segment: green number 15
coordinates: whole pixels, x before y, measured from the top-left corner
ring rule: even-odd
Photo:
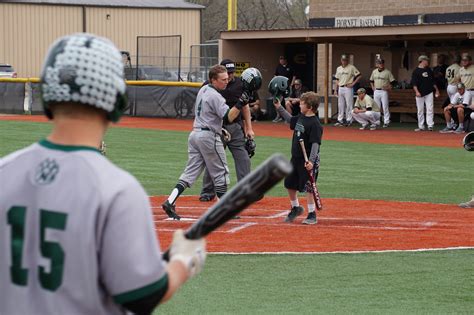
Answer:
[[[62,283],[64,260],[65,254],[60,244],[56,242],[50,242],[45,239],[46,229],[66,230],[67,214],[41,209],[39,213],[40,220],[40,233],[39,237],[40,241],[39,246],[42,257],[50,259],[50,270],[48,273],[43,266],[38,266],[39,282],[43,288],[52,291],[56,291]],[[12,263],[10,270],[11,281],[17,285],[26,286],[28,283],[28,269],[22,267],[23,253],[25,234],[25,228],[27,208],[20,206],[12,206],[7,213],[7,221],[11,228],[11,255]]]

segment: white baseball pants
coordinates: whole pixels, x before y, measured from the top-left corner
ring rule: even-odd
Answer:
[[[422,97],[416,97],[416,101],[418,121],[418,126],[421,130],[422,129],[424,128],[425,120],[425,103],[426,105],[426,122],[429,128],[434,126],[434,111],[433,96],[433,92],[431,92],[431,93]]]
[[[389,124],[390,122],[389,102],[388,93],[386,90],[375,90],[374,93],[374,100],[379,106],[383,111],[384,115],[384,124]]]
[[[353,118],[363,126],[365,126],[370,123],[370,124],[379,125],[381,121],[379,121],[381,116],[380,112],[370,111],[365,111],[367,112],[356,113],[352,113]]]
[[[338,122],[342,122],[345,114],[346,120],[348,122],[352,122],[352,115],[354,99],[353,96],[353,89],[348,87],[339,87],[338,90]]]
[[[454,95],[457,93],[457,88],[455,84],[449,84],[447,87],[447,93],[451,104],[454,104],[455,100],[453,100]]]

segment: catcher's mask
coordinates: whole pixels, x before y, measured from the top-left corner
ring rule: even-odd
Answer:
[[[288,82],[288,78],[287,78],[283,76],[275,76],[270,82],[268,86],[268,90],[271,95],[276,98],[289,96],[290,92],[290,88]]]
[[[260,88],[262,84],[262,77],[260,71],[256,68],[248,68],[242,72],[241,76],[240,76],[243,83],[244,90],[247,91],[252,92],[260,89]]]
[[[53,116],[49,106],[54,103],[65,102],[80,103],[98,108],[107,112],[107,117],[110,121],[117,122],[120,118],[127,105],[126,92],[126,84],[124,80],[124,68],[120,51],[108,39],[85,33],[79,33],[60,38],[51,46],[45,60],[41,73],[41,94],[43,106],[46,116],[52,120]]]
[[[474,131],[471,131],[464,137],[463,141],[463,145],[465,149],[465,150],[470,151],[474,151]]]

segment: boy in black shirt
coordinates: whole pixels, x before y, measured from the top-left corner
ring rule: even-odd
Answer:
[[[318,99],[320,98],[313,92],[302,93],[300,100],[300,105],[301,113],[296,116],[291,116],[281,104],[279,99],[275,99],[274,104],[278,112],[285,121],[290,124],[290,129],[294,131],[292,142],[291,156],[291,162],[293,166],[293,171],[289,176],[285,178],[284,184],[288,191],[291,204],[291,209],[284,222],[292,222],[298,216],[304,212],[304,208],[300,206],[297,196],[297,192],[306,192],[308,208],[308,217],[301,223],[306,224],[317,224],[315,201],[312,195],[308,171],[311,171],[316,182],[319,169],[319,149],[321,144],[323,129],[319,120],[316,114],[319,104]],[[304,140],[306,151],[310,152],[309,161],[305,163],[304,156],[300,144],[300,139]]]
[[[425,55],[421,55],[418,59],[419,63],[418,67],[413,71],[412,78],[412,83],[416,96],[416,101],[418,121],[418,128],[414,131],[425,131],[425,126],[424,107],[426,103],[426,121],[429,131],[433,131],[434,121],[434,108],[433,91],[436,90],[435,97],[439,97],[439,92],[438,88],[435,84],[433,71],[428,67],[429,63],[429,58]]]

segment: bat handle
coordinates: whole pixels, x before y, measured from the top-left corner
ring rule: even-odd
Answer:
[[[301,138],[299,141],[303,154],[305,162],[308,162],[308,158],[305,147],[304,142],[303,138],[302,140]]]

